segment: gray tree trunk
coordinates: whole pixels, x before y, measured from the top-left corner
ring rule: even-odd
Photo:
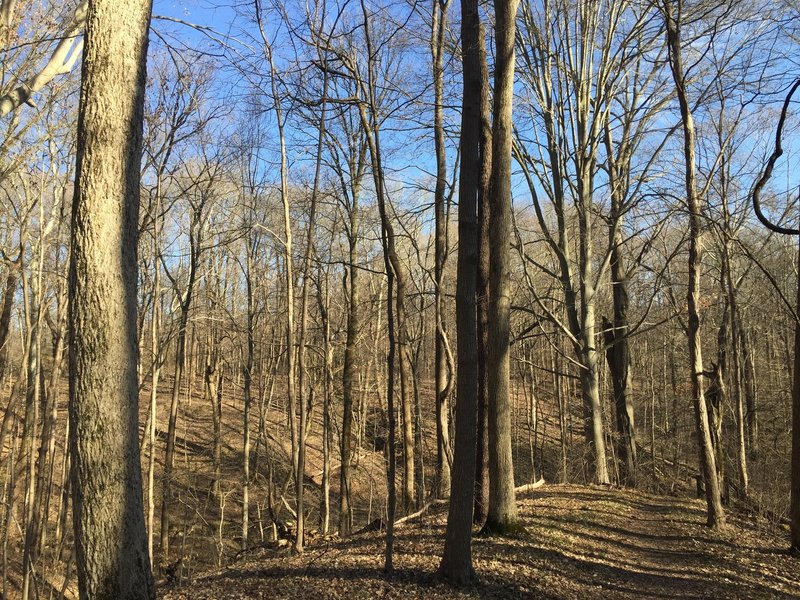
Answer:
[[[76,182],[72,215],[72,240],[69,285],[69,347],[70,403],[73,510],[79,591],[82,599],[134,599],[155,597],[148,553],[142,498],[142,484],[138,434],[137,257],[141,146],[150,0],[137,0],[121,3],[110,0],[93,0],[89,5],[85,37],[78,131]]]
[[[704,391],[702,383],[703,373],[702,344],[699,309],[700,293],[701,249],[700,238],[701,228],[700,199],[697,192],[695,130],[686,87],[683,63],[680,21],[681,15],[673,15],[671,2],[665,0],[663,7],[670,64],[680,108],[684,137],[685,181],[686,198],[689,215],[689,251],[688,266],[689,276],[687,296],[688,312],[688,334],[691,380],[700,467],[704,478],[708,517],[708,526],[716,528],[723,527],[725,523],[716,464],[711,438]]]
[[[515,20],[519,0],[499,0],[495,3],[496,25],[496,53],[493,122],[493,153],[490,201],[491,207],[489,235],[490,249],[490,283],[488,346],[488,386],[490,395],[489,430],[490,497],[485,532],[505,535],[518,533],[521,528],[517,521],[517,511],[515,494],[512,449],[510,382],[510,288],[509,284],[511,229],[511,159],[513,135],[512,110],[515,61]]]

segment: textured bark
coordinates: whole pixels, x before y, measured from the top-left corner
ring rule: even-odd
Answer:
[[[138,428],[137,333],[137,249],[141,146],[147,39],[151,5],[149,0],[120,3],[109,0],[95,0],[90,3],[85,37],[78,131],[76,183],[72,215],[72,240],[69,285],[69,346],[70,404],[73,511],[79,591],[82,599],[113,599],[154,598],[143,510]]]
[[[478,330],[476,296],[478,267],[478,237],[477,208],[479,183],[481,110],[481,71],[479,47],[482,43],[477,0],[462,0],[462,45],[463,77],[461,132],[461,158],[459,188],[459,236],[456,301],[457,349],[458,359],[454,470],[458,475],[452,484],[443,558],[438,571],[441,576],[459,585],[469,582],[474,576],[471,551],[476,464],[478,392]]]
[[[511,158],[513,135],[512,111],[515,58],[514,46],[516,29],[515,22],[518,0],[499,0],[495,2],[496,26],[496,47],[493,120],[493,152],[490,203],[490,274],[488,384],[490,395],[489,426],[490,498],[485,532],[503,534],[515,534],[522,528],[518,523],[513,468],[510,387],[510,291],[509,286],[511,230]]]
[[[480,24],[478,50],[480,74],[480,156],[478,192],[478,273],[477,277],[478,365],[478,417],[475,504],[473,518],[474,523],[483,526],[488,513],[489,499],[489,456],[488,425],[489,395],[487,366],[488,350],[490,255],[489,240],[489,219],[490,215],[489,186],[491,175],[492,151],[491,106],[488,66],[486,56],[484,28]]]

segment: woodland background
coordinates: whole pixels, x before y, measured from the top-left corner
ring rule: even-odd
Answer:
[[[141,173],[138,322],[142,468],[149,547],[158,580],[174,582],[236,559],[240,552],[272,541],[296,546],[387,524],[387,458],[397,457],[398,518],[450,494],[456,374],[455,313],[462,62],[459,7],[446,0],[427,2],[256,2],[155,4],[151,28]],[[752,213],[751,194],[773,149],[781,107],[797,72],[798,9],[796,2],[681,2],[683,90],[676,89],[662,6],[641,0],[522,0],[517,16],[510,271],[511,415],[515,482],[608,483],[660,494],[693,495],[701,482],[687,345],[691,216],[698,217],[699,322],[705,356],[702,379],[723,502],[739,502],[779,524],[788,511],[797,241],[765,229]],[[0,366],[3,596],[75,594],[70,507],[66,364],[67,285],[84,3],[18,0],[1,4],[0,155]],[[796,124],[791,103],[783,135],[785,153],[761,196],[764,209],[774,223],[797,227]],[[694,118],[699,215],[687,203],[681,91]],[[486,26],[489,77],[494,75],[493,9],[479,9]],[[388,352],[396,345],[397,385],[388,389]],[[391,237],[394,290],[387,290],[387,239]],[[397,308],[390,341],[386,302]],[[394,419],[399,431],[393,448],[388,437]],[[395,396],[396,416],[388,410],[388,390]]]

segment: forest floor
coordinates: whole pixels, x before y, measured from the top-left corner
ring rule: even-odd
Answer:
[[[160,588],[159,596],[169,600],[199,600],[217,598],[367,599],[388,598],[534,598],[551,599],[626,598],[800,598],[800,560],[787,554],[788,532],[752,515],[729,510],[727,528],[717,532],[706,528],[704,504],[696,500],[600,487],[549,485],[518,496],[518,504],[527,535],[520,539],[475,537],[473,551],[477,582],[468,588],[453,589],[435,578],[443,546],[446,507],[439,505],[423,516],[398,528],[395,546],[395,573],[389,578],[383,572],[384,537],[377,532],[363,533],[339,540],[318,541],[301,555],[290,556],[287,549],[271,550],[264,548],[246,553],[223,569],[196,575],[188,586]]]

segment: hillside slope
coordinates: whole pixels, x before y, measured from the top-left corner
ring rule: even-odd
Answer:
[[[475,565],[480,582],[468,589],[454,590],[436,581],[434,574],[441,555],[445,514],[444,507],[398,529],[394,577],[388,579],[382,574],[383,538],[374,532],[309,547],[305,555],[289,557],[282,551],[258,550],[245,555],[228,568],[196,577],[191,585],[175,588],[162,587],[160,595],[171,600],[226,598],[441,598],[800,598],[800,572],[798,560],[787,555],[788,537],[767,523],[741,514],[729,513],[730,526],[719,534],[704,527],[704,509],[699,501],[602,488],[551,485],[519,497],[520,513],[530,535],[522,540],[475,538]]]

